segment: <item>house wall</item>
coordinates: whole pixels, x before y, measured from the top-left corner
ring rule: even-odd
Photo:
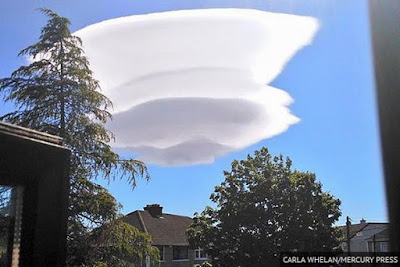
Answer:
[[[160,266],[163,267],[192,267],[196,264],[200,264],[205,261],[203,260],[195,260],[195,254],[194,250],[189,249],[188,254],[188,259],[186,260],[173,260],[173,247],[171,246],[164,246],[164,261],[161,262]]]
[[[354,252],[368,252],[368,250],[367,239],[373,237],[373,235],[377,234],[387,228],[387,224],[369,224],[369,225],[365,227],[362,231],[355,235],[350,241],[351,251]]]

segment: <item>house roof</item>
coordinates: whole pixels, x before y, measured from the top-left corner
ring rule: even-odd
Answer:
[[[373,241],[374,240],[374,235],[375,237],[376,240],[388,239],[389,235],[389,232],[387,228],[372,236],[365,240],[369,241]]]
[[[354,237],[357,233],[358,232],[365,228],[368,224],[369,223],[360,223],[358,224],[351,224],[349,227],[349,232],[350,238]],[[347,234],[346,230],[347,232],[346,226],[340,226],[340,230],[342,231],[343,236],[345,236],[345,238]]]
[[[384,225],[388,225],[388,223],[373,223],[369,222],[367,223],[351,224],[349,228],[350,239],[354,237],[358,232],[360,232],[369,225],[380,224]],[[342,233],[345,238],[347,234],[346,231],[346,226],[339,226],[339,228],[342,232]]]
[[[124,221],[132,225],[137,228],[141,231],[149,234],[152,238],[152,245],[189,245],[185,233],[193,221],[191,217],[176,215],[164,213],[159,217],[154,217],[147,211],[138,210],[128,214],[124,217]]]

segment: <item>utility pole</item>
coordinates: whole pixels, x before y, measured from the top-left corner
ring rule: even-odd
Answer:
[[[375,254],[376,251],[376,236],[374,233],[373,238],[373,250]]]
[[[374,233],[373,238],[373,252],[375,258],[376,256],[376,236]],[[376,263],[376,261],[374,261],[373,264],[374,267],[377,266]]]
[[[350,256],[351,249],[350,248],[350,226],[351,224],[350,219],[347,215],[346,222],[346,227],[347,243],[347,251]]]

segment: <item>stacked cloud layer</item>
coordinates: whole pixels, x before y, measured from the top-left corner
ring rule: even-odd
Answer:
[[[103,92],[114,103],[113,120],[107,126],[116,135],[116,142],[113,146],[125,149],[139,155],[144,162],[162,165],[184,165],[210,163],[217,157],[253,144],[259,141],[284,132],[299,119],[290,113],[288,106],[294,101],[286,92],[268,85],[280,72],[295,52],[311,42],[318,27],[316,19],[293,15],[270,13],[256,10],[240,9],[206,9],[176,11],[118,18],[91,25],[74,33],[83,39],[84,49],[96,78],[100,81]]]

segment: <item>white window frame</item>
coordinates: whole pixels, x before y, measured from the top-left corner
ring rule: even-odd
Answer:
[[[389,242],[382,241],[378,243],[380,243],[380,252],[389,252]]]

